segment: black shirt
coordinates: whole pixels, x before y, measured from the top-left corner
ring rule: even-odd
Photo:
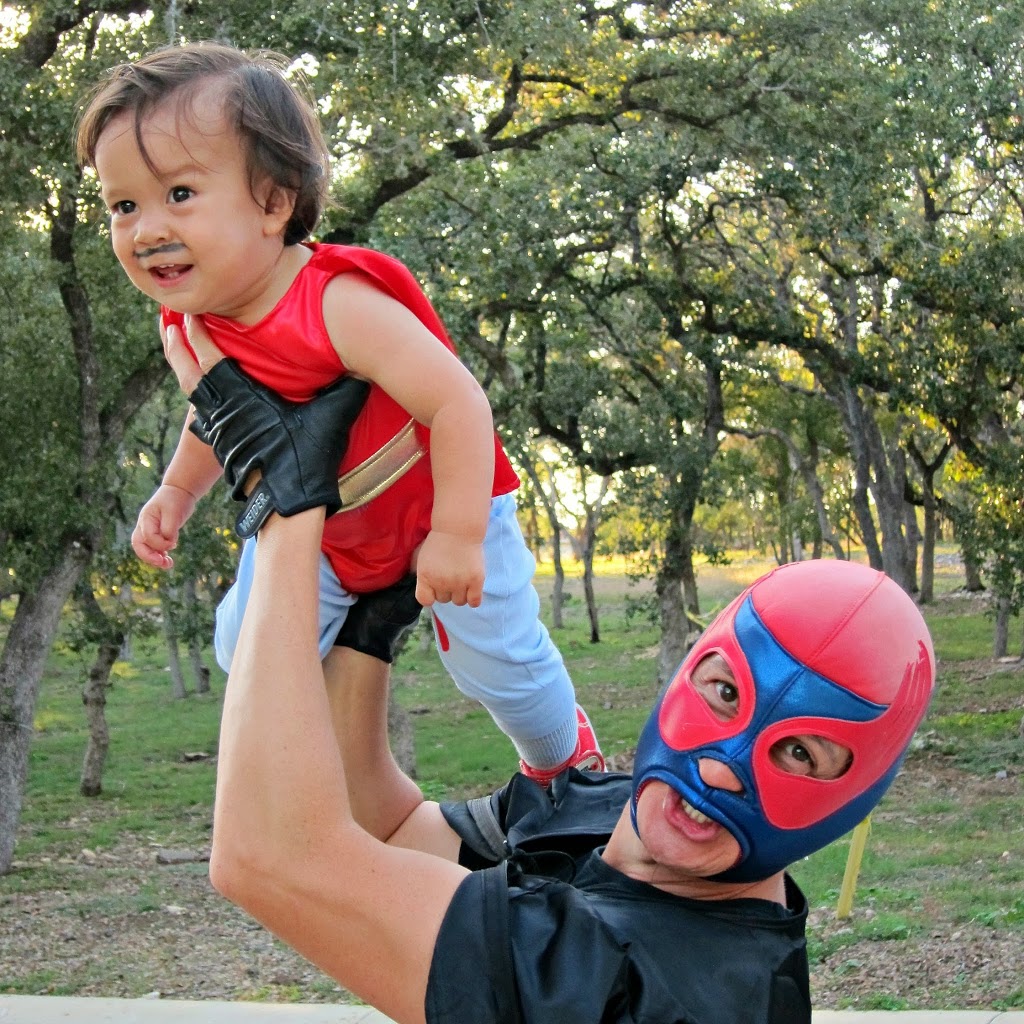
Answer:
[[[765,1024],[809,1024],[811,1018],[804,930],[807,908],[802,892],[787,878],[787,907],[762,899],[711,901],[684,899],[624,875],[600,859],[600,852],[629,797],[630,781],[627,775],[566,772],[546,790],[519,775],[493,797],[441,807],[447,820],[463,839],[463,862],[476,869],[458,888],[438,936],[428,982],[425,1013],[429,1024]]]

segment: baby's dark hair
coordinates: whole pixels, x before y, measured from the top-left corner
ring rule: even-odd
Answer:
[[[173,97],[180,117],[190,118],[195,93],[212,78],[224,82],[224,116],[245,145],[250,187],[255,197],[258,185],[267,180],[295,195],[294,211],[285,229],[284,242],[288,246],[304,240],[314,228],[329,197],[328,152],[313,103],[300,76],[294,84],[283,75],[288,63],[284,56],[265,50],[244,51],[212,41],[160,48],[137,61],[116,66],[93,91],[77,125],[76,154],[81,166],[93,166],[99,138],[110,122],[124,111],[133,115],[135,138],[144,159],[150,163],[142,138],[142,121],[160,105]]]

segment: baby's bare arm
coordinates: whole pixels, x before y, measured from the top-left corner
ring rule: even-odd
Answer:
[[[176,451],[160,485],[140,511],[131,541],[133,549],[141,561],[160,569],[170,570],[174,563],[170,553],[177,545],[180,530],[193,513],[197,501],[208,492],[220,474],[220,469],[209,448],[188,432],[187,423]]]
[[[434,575],[442,559],[421,561],[416,571],[429,592],[416,592],[423,605],[440,599],[477,604],[482,583],[482,553],[467,551],[482,544],[488,521],[494,470],[494,430],[491,410],[483,389],[459,359],[417,319],[411,311],[354,274],[344,274],[332,281],[325,294],[324,320],[341,361],[352,372],[372,380],[431,431],[431,467],[435,491],[431,525],[438,547],[459,552],[458,559],[449,559],[445,572]]]
[[[214,485],[221,477],[222,469],[209,445],[205,444],[189,431],[189,426],[194,416],[193,410],[190,408],[175,452],[166,470],[162,481],[164,485],[178,487],[189,492],[198,500],[211,490]]]

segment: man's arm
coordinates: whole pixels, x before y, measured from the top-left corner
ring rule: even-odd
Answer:
[[[437,856],[387,846],[360,827],[353,817],[342,760],[335,737],[317,647],[318,562],[325,510],[313,509],[288,518],[272,515],[259,534],[253,587],[226,692],[221,737],[210,875],[216,888],[351,991],[403,1024],[423,1021],[428,973],[440,925],[466,870]],[[182,345],[171,342],[166,356],[187,393],[194,388],[199,371]],[[206,339],[189,336],[203,367],[209,368],[218,358]]]

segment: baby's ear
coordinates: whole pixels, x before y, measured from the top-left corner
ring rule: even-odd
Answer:
[[[263,207],[267,222],[268,234],[276,234],[284,232],[293,214],[296,200],[296,191],[280,186],[274,185],[269,187]]]

